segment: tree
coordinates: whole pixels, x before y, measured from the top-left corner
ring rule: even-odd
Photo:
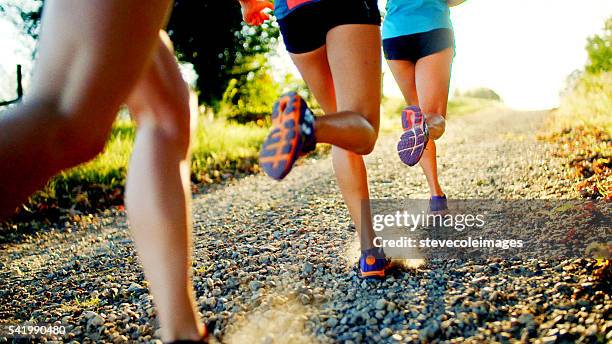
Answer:
[[[241,79],[241,75],[237,75],[234,67],[250,62],[250,57],[268,52],[276,41],[279,34],[278,26],[266,24],[260,28],[252,28],[243,26],[241,16],[240,7],[237,1],[227,1],[209,0],[205,1],[183,0],[176,0],[168,27],[168,31],[175,45],[180,60],[192,63],[199,77],[198,82],[198,87],[200,91],[200,100],[205,103],[215,105],[221,98],[231,79]],[[246,74],[257,71],[262,66],[257,64],[255,70],[244,70],[240,68],[240,73]]]
[[[5,18],[9,19],[14,25],[22,30],[26,34],[34,39],[38,39],[39,27],[42,11],[43,0],[30,0],[26,1],[6,0],[0,1],[0,13],[4,14]]]
[[[263,120],[270,114],[273,105],[280,94],[281,90],[281,86],[270,76],[270,68],[266,65],[266,61],[264,55],[259,55],[250,58],[246,61],[235,67],[231,74],[238,77],[231,78],[225,90],[217,112],[220,116],[240,122],[245,122]]]
[[[595,35],[589,38],[586,48],[589,58],[586,68],[587,73],[596,74],[602,72],[606,72],[612,70],[612,16],[606,20],[603,34],[599,35]]]

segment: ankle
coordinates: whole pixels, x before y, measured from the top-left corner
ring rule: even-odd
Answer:
[[[361,253],[362,257],[364,255],[371,255],[378,259],[383,259],[385,258],[385,254],[383,249],[380,247],[373,247],[369,248],[362,248]]]
[[[317,138],[316,136],[317,122],[316,118],[313,114],[310,109],[306,109],[304,116],[304,123],[302,124],[300,129],[303,135],[303,140],[302,153],[307,153],[316,150]]]
[[[189,297],[181,302],[177,300],[173,309],[165,308],[165,312],[159,312],[160,317],[159,318],[161,327],[160,330],[163,342],[170,342],[182,340],[200,341],[207,333],[207,331],[195,309],[195,305],[190,297]]]
[[[171,330],[162,330],[162,334],[161,336],[164,343],[169,343],[185,341],[191,341],[196,342],[201,341],[208,335],[206,328],[202,325],[196,325],[196,328],[182,328],[184,329],[175,328]]]
[[[375,248],[372,241],[362,241],[360,247],[360,249],[362,253],[364,252],[372,249]]]
[[[447,196],[443,193],[445,192],[440,191],[434,191],[430,193],[431,197],[444,197]]]

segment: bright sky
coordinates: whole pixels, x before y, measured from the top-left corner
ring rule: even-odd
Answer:
[[[606,18],[612,15],[612,0],[469,0],[465,3],[452,9],[452,18],[456,34],[457,54],[453,67],[451,89],[465,90],[476,87],[489,87],[498,92],[509,106],[522,109],[550,108],[558,105],[559,91],[563,88],[565,79],[571,72],[584,66],[587,57],[584,47],[588,36],[601,32]],[[5,78],[7,73],[14,74],[15,63],[23,63],[26,73],[31,69],[28,49],[24,49],[18,38],[18,33],[7,21],[0,17],[0,41],[2,45],[0,52],[0,77]],[[400,95],[388,69],[385,74],[385,95]],[[296,73],[284,50],[280,47],[278,61],[288,71]],[[0,100],[10,97],[4,88],[0,86]],[[380,4],[383,9],[385,0],[380,0]]]
[[[456,34],[457,54],[453,67],[452,86],[461,89],[483,86],[492,88],[500,94],[510,107],[531,109],[552,107],[558,105],[559,91],[563,89],[565,79],[571,72],[584,66],[587,59],[585,48],[587,37],[602,31],[606,18],[612,16],[612,0],[468,0],[467,2],[452,9],[452,19]]]

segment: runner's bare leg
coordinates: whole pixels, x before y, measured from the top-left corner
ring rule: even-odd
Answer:
[[[290,54],[293,61],[326,114],[315,121],[317,142],[332,143],[332,159],[337,181],[361,240],[361,250],[372,248],[375,235],[371,222],[367,173],[361,154],[368,154],[374,147],[378,129],[381,93],[380,86],[380,50],[380,37],[379,28],[374,25],[345,25],[332,29],[327,37],[327,45],[311,52],[300,54]]]
[[[118,108],[125,100],[144,70],[158,42],[158,32],[163,25],[171,4],[171,0],[152,0],[145,3],[139,0],[50,0],[45,3],[38,55],[29,92],[23,104],[4,112],[0,118],[0,160],[2,164],[0,175],[0,218],[7,217],[35,191],[44,185],[49,178],[60,171],[91,159],[103,149]]]
[[[25,103],[7,112],[0,121],[0,159],[4,162],[0,175],[0,194],[11,196],[1,198],[0,209],[6,215],[50,177],[59,171],[90,159],[102,150],[119,106],[138,84],[130,99],[140,123],[132,173],[142,173],[143,164],[159,168],[148,177],[158,200],[160,191],[177,204],[168,211],[165,204],[146,203],[148,198],[134,199],[134,234],[158,309],[165,340],[200,338],[203,330],[195,314],[188,274],[188,255],[190,222],[188,214],[188,186],[184,183],[188,174],[187,150],[189,138],[189,105],[185,105],[186,91],[174,59],[165,45],[159,45],[159,30],[164,24],[171,1],[154,1],[145,3],[135,0],[50,0],[45,5],[38,59],[32,82],[32,90]],[[149,229],[149,223],[141,223],[142,213],[157,214],[165,212],[167,218]],[[163,150],[154,160],[150,153],[151,149]]]
[[[160,32],[162,41],[151,65],[128,100],[128,106],[138,125],[135,145],[128,173],[126,205],[134,239],[157,307],[163,340],[189,339],[194,340],[201,338],[204,332],[199,316],[195,311],[194,294],[191,278],[191,207],[189,146],[190,136],[190,109],[188,88],[182,78],[172,50],[171,43],[165,32]],[[193,108],[193,117],[197,114],[197,102]]]

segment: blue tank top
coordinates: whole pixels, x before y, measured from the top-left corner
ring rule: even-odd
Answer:
[[[382,38],[384,39],[425,32],[427,32],[435,29],[446,28],[452,29],[452,24],[450,18],[450,12],[446,0],[388,0],[386,7],[386,14],[382,29]]]
[[[274,14],[277,19],[281,19],[285,17],[294,10],[304,5],[320,1],[321,0],[275,0],[275,7]]]

